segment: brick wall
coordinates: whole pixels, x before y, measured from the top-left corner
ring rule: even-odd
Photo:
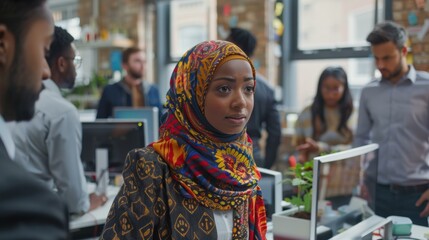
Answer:
[[[129,38],[137,43],[139,34],[138,31],[137,23],[143,12],[143,8],[144,0],[117,0],[113,1],[109,0],[99,0],[98,16],[96,23],[99,31],[103,29],[111,32],[118,31],[125,34]],[[87,25],[91,24],[91,18],[93,10],[92,5],[93,1],[85,0],[80,0],[79,7],[79,15],[81,19],[81,26]]]
[[[270,0],[217,0],[217,8],[218,26],[222,26],[227,31],[229,30],[231,18],[235,16],[237,20],[236,26],[250,31],[255,35],[258,41],[258,45],[253,57],[259,67],[258,71],[269,78],[267,79],[272,83],[277,83],[275,79],[277,75],[272,67],[275,65],[270,62],[275,62],[272,49],[269,38],[269,28],[272,24],[272,19],[274,15],[274,1]],[[228,5],[230,10],[228,15]],[[221,33],[217,35],[221,38]]]
[[[406,28],[410,35],[409,39],[410,43],[412,60],[414,65],[416,69],[420,70],[429,71],[429,32],[425,35],[423,39],[419,39],[415,33],[419,30],[419,27],[423,26],[425,19],[429,19],[429,12],[423,8],[418,8],[415,0],[393,0],[393,20],[398,23],[402,25]],[[417,17],[417,25],[411,26],[408,21],[408,16],[410,12],[414,12]]]
[[[237,26],[249,30],[255,35],[258,40],[258,45],[253,58],[256,63],[259,72],[267,77],[272,84],[277,84],[278,72],[277,74],[278,60],[274,55],[274,45],[269,35],[274,15],[274,6],[275,0],[217,0],[217,22],[218,26],[222,26],[228,32],[231,16],[237,16]],[[137,44],[144,48],[144,39],[146,38],[144,29],[145,23],[135,24],[145,19],[144,14],[145,0],[99,0],[99,16],[95,22],[99,30],[116,31],[123,33]],[[93,8],[92,7],[93,1],[87,0],[80,0],[79,5],[79,15],[81,19],[81,26],[90,25]],[[109,49],[100,49],[99,54],[98,64],[101,71],[109,57]],[[230,15],[225,17],[224,6],[230,4]],[[217,35],[222,38],[221,34]]]
[[[144,4],[144,0],[98,0],[99,4],[98,9],[98,16],[94,21],[93,16],[93,5],[94,1],[84,0],[80,0],[79,7],[80,24],[82,27],[95,25],[99,33],[104,30],[109,33],[110,37],[115,33],[119,33],[123,35],[134,42],[137,47],[144,37],[144,28],[143,30],[144,22],[144,18],[142,17]],[[106,77],[110,77],[111,73],[110,68],[110,54],[113,49],[122,49],[122,47],[102,47],[97,49],[97,57],[98,61],[97,66],[98,73]]]

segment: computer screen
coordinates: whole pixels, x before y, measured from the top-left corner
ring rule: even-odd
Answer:
[[[156,107],[144,107],[140,108],[124,107],[115,107],[113,111],[114,111],[114,118],[119,119],[146,119],[149,131],[148,134],[147,145],[159,139],[159,109]]]
[[[78,110],[78,112],[79,118],[81,122],[91,122],[96,120],[97,109],[85,109],[83,110]]]
[[[385,219],[375,215],[374,203],[375,195],[375,188],[377,180],[377,170],[378,148],[377,143],[368,145],[314,158],[313,179],[312,212],[311,213],[311,234],[310,239],[314,240],[318,239],[316,230],[318,226],[323,226],[327,227],[332,231],[333,239],[359,239],[364,232],[375,225],[378,224]]]
[[[109,119],[103,119],[92,122],[82,122],[82,149],[81,158],[85,171],[90,172],[95,171],[96,149],[107,149],[108,153],[108,162],[109,172],[116,173],[122,172],[123,165],[127,154],[132,149],[146,146],[147,132],[147,125],[145,120],[131,120]]]
[[[281,207],[282,197],[282,174],[283,173],[263,168],[258,168],[261,174],[261,179],[259,182],[259,186],[261,187],[262,195],[264,199],[264,203],[266,208],[267,220],[270,221],[272,214],[282,211],[282,205]]]

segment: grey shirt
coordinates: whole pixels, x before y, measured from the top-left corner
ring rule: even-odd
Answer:
[[[398,84],[392,84],[388,79],[383,79],[369,83],[362,91],[359,108],[358,125],[355,137],[354,146],[360,146],[371,142],[379,144],[378,175],[378,182],[384,184],[415,185],[429,182],[429,73],[420,71],[416,71],[414,67],[410,66],[409,72],[399,80]]]
[[[55,83],[51,80],[45,80],[43,83],[45,88],[40,94],[39,99],[36,103],[36,110],[34,118],[30,122],[8,123],[16,146],[16,161],[26,169],[34,174],[52,189],[56,189],[61,198],[66,202],[70,213],[77,213],[86,212],[89,208],[89,197],[87,191],[86,181],[80,156],[81,152],[81,147],[82,129],[76,108],[69,102],[62,97],[59,89]]]

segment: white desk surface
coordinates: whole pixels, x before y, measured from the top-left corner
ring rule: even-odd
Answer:
[[[86,227],[94,226],[106,223],[107,216],[114,199],[119,191],[120,187],[118,186],[113,186],[109,185],[107,191],[107,196],[108,200],[104,205],[89,212],[81,216],[76,217],[72,217],[69,226],[70,230],[74,230]],[[91,183],[88,183],[88,192],[93,192],[95,188],[95,184]]]
[[[412,233],[410,237],[418,239],[422,239],[424,240],[429,239],[424,236],[427,232],[429,235],[429,227],[422,226],[418,225],[412,225],[411,232]]]
[[[410,239],[426,240],[429,239],[424,236],[427,233],[429,233],[429,227],[422,226],[418,225],[412,225],[411,234],[411,236],[405,236],[408,237]],[[272,229],[272,222],[268,222],[267,225],[267,232],[266,239],[268,240],[272,240],[274,239]],[[378,240],[381,238],[374,235],[373,240]],[[406,239],[405,237],[403,238]]]

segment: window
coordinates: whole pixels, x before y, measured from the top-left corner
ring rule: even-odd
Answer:
[[[288,74],[283,74],[283,104],[288,108],[301,110],[313,101],[316,91],[318,79],[324,68],[333,65],[342,66],[347,72],[350,88],[356,105],[359,99],[361,88],[374,78],[375,69],[369,45],[366,41],[366,37],[372,29],[375,23],[391,18],[391,14],[383,14],[387,12],[391,13],[391,3],[386,0],[317,0],[284,0],[289,10],[290,17],[284,20],[291,32],[287,32],[283,44],[289,44],[290,50],[290,55],[283,68],[288,70]],[[283,45],[283,54],[288,55],[285,51]]]
[[[295,44],[292,47],[292,58],[299,59],[329,58],[348,57],[363,57],[369,55],[369,48],[365,38],[374,25],[375,0],[320,0],[316,1],[308,0],[291,0],[293,9],[297,9],[297,15],[293,18],[296,22],[293,26],[293,31],[298,34],[291,34]],[[381,20],[382,5],[378,9],[378,20]]]
[[[169,25],[170,33],[170,59],[179,59],[185,51],[202,41],[215,38],[216,31],[214,27],[216,23],[213,17],[213,10],[210,11],[214,6],[212,1],[200,0],[183,0],[179,1],[170,1],[170,21]]]

